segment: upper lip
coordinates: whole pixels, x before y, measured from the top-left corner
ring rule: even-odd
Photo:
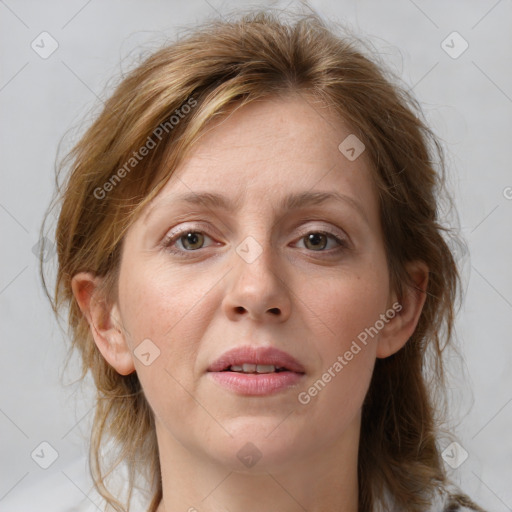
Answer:
[[[226,370],[233,365],[242,365],[245,363],[260,365],[272,365],[298,373],[305,373],[304,367],[291,355],[283,351],[273,347],[265,347],[243,346],[229,350],[223,354],[208,367],[208,372],[218,372]]]

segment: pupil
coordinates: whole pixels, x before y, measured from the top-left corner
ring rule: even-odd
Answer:
[[[199,242],[197,241],[200,240],[200,237],[198,237],[198,233],[194,232],[190,232],[185,235],[186,244],[189,245],[193,245]]]
[[[321,238],[321,237],[325,238],[325,235],[318,233],[316,234],[310,234],[307,238],[308,242],[312,242],[314,248],[318,248],[318,244]],[[325,243],[324,243],[321,248],[323,248],[325,247]]]

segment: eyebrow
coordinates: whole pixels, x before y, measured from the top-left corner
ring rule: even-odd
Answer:
[[[367,224],[369,224],[368,218],[361,204],[351,197],[337,192],[317,191],[318,192],[307,191],[299,193],[292,193],[284,197],[280,203],[279,210],[284,211],[291,211],[310,206],[320,205],[330,201],[344,202],[357,211]],[[191,205],[198,205],[213,209],[222,209],[230,213],[239,209],[243,198],[240,195],[235,202],[221,194],[206,192],[192,192],[182,195],[174,195],[161,202],[169,204],[174,204],[183,203]],[[157,210],[160,203],[156,203],[143,218],[146,223],[153,212]]]

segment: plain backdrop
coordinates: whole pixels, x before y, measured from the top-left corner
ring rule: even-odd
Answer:
[[[219,0],[151,1],[90,0],[46,1],[1,0],[0,5],[0,186],[1,265],[0,272],[1,349],[0,448],[0,511],[5,512],[99,510],[86,465],[86,444],[92,417],[92,389],[88,380],[81,386],[75,383],[79,362],[73,358],[68,372],[62,373],[68,342],[53,316],[40,284],[36,251],[42,217],[53,194],[55,161],[59,143],[71,128],[76,130],[63,141],[63,150],[69,149],[108,94],[110,80],[129,70],[134,60],[182,28],[213,17],[222,17],[237,6],[287,6],[290,2],[223,2]],[[458,460],[466,459],[456,468],[447,467],[453,480],[489,511],[512,511],[512,439],[512,336],[512,175],[510,161],[512,126],[512,6],[511,0],[453,1],[394,0],[389,2],[348,0],[344,1],[313,1],[309,4],[327,18],[343,23],[358,34],[368,38],[421,102],[428,121],[446,146],[451,187],[459,214],[460,228],[470,250],[458,253],[464,281],[464,301],[457,318],[457,337],[465,360],[453,360],[451,422],[458,440]],[[57,259],[50,249],[46,264],[51,274]]]

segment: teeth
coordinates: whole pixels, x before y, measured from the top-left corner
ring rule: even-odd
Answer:
[[[257,373],[270,373],[275,371],[276,369],[274,365],[257,365],[256,369]]]
[[[242,364],[244,365],[231,365],[230,370],[235,372],[252,373],[271,373],[276,371],[276,367],[273,365],[259,365],[247,363]]]

